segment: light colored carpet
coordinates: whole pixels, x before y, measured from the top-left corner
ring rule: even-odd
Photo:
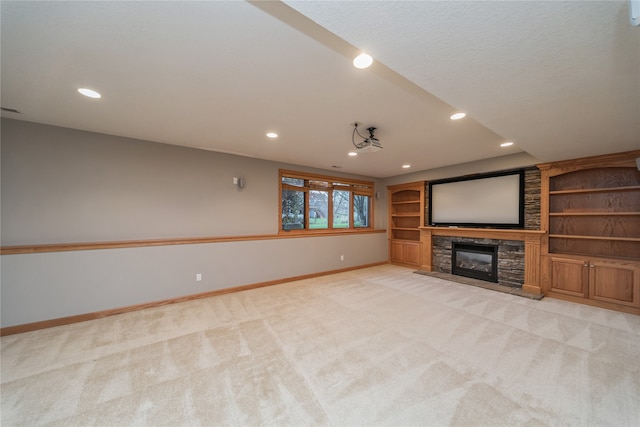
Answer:
[[[542,426],[637,426],[640,421],[640,317],[546,298],[536,301],[417,274],[402,267],[386,265],[140,311],[82,323],[1,338],[1,426],[163,426],[293,426],[316,425],[349,426],[446,426]]]

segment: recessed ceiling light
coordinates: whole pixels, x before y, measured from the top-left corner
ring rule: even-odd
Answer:
[[[467,115],[465,113],[461,112],[451,115],[450,118],[452,120],[458,120],[463,118]]]
[[[409,164],[404,164],[403,163],[402,168],[407,169],[411,167],[411,165]]]
[[[266,136],[273,139],[278,137],[278,134],[274,132],[269,132],[265,134],[267,135]]]
[[[358,153],[354,151],[352,151],[348,153],[348,156],[354,157],[358,155]]]
[[[83,95],[91,98],[95,98],[96,99],[101,98],[101,94],[91,89],[85,88],[80,88],[76,90]]]
[[[353,63],[354,66],[359,69],[363,69],[367,68],[372,65],[373,59],[371,56],[365,53],[360,54],[354,58]]]
[[[508,147],[513,145],[514,143],[510,141],[502,143],[499,145],[502,147]]]

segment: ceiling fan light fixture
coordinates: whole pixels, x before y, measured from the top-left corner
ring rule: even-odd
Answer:
[[[367,68],[372,65],[373,61],[373,58],[369,55],[365,53],[360,53],[359,55],[354,58],[353,63],[354,66],[359,69],[363,69]]]

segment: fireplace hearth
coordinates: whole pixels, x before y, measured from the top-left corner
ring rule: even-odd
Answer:
[[[502,285],[521,288],[524,292],[541,295],[540,282],[540,244],[545,232],[537,230],[472,229],[466,228],[421,227],[421,241],[423,250],[421,270],[429,272],[438,272],[446,274],[452,274],[452,249],[453,243],[487,244],[498,246],[497,265],[497,284]]]
[[[451,265],[452,269],[452,274],[497,283],[498,281],[497,269],[498,263],[498,245],[493,245],[453,242],[452,249],[452,261]]]

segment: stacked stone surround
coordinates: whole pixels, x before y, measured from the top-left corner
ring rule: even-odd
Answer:
[[[524,204],[524,225],[526,230],[539,230],[540,228],[541,179],[541,172],[536,168],[525,169]]]
[[[498,245],[498,284],[514,287],[522,287],[524,280],[524,267],[525,263],[524,252],[524,241],[468,238],[445,236],[433,236],[432,243],[432,265],[433,271],[451,274],[452,270],[451,262],[453,242],[495,245]],[[525,187],[524,191],[525,203],[524,209],[525,213],[525,230],[540,230],[540,196],[541,174],[537,168],[530,168],[525,170]],[[425,198],[428,198],[428,191],[425,191]],[[425,206],[428,206],[428,200],[425,200]],[[428,212],[425,212],[425,218],[428,218]]]
[[[517,241],[488,239],[466,238],[446,236],[433,236],[432,243],[432,267],[434,271],[451,274],[452,272],[452,267],[451,263],[453,242],[460,243],[468,243],[490,245],[498,245],[498,284],[514,287],[521,287],[524,282],[524,241]]]

